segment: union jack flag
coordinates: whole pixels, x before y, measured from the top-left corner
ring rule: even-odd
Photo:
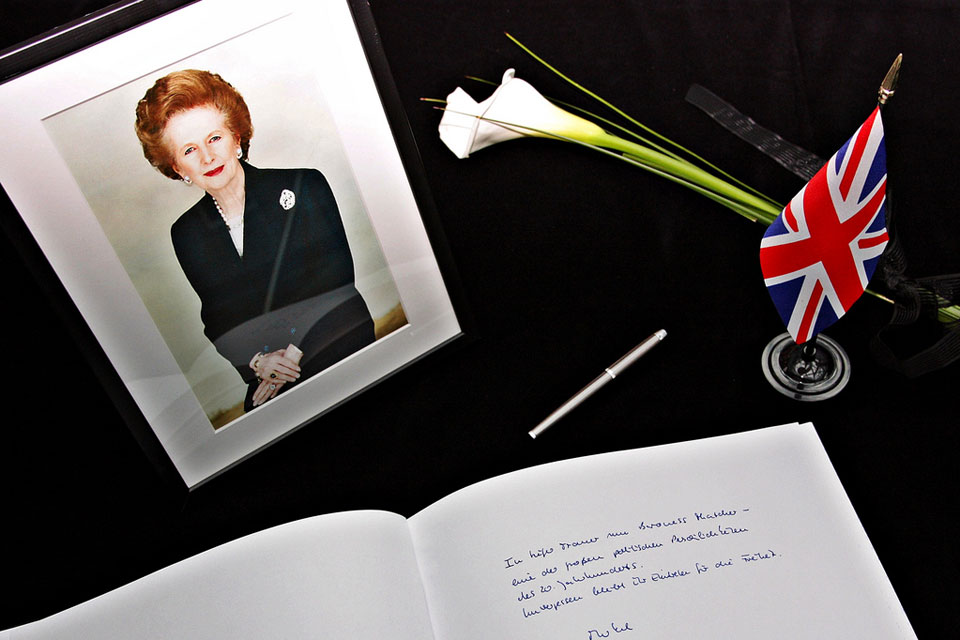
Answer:
[[[886,161],[882,121],[878,107],[851,138],[819,171],[789,203],[764,234],[760,250],[761,269],[770,295],[794,341],[801,345],[841,317],[864,292],[888,240],[884,214],[886,175]]]

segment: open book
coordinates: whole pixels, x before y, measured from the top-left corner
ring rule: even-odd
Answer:
[[[93,638],[230,638],[349,638],[353,640],[639,640],[643,638],[916,638],[812,425],[795,424],[714,438],[586,457],[531,468],[481,482],[445,497],[409,519],[388,512],[360,511],[318,516],[269,529],[226,544],[169,567],[91,601],[35,623],[0,632],[0,639]]]

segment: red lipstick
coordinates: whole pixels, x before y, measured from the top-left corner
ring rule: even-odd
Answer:
[[[203,174],[207,177],[214,177],[218,175],[223,171],[224,167],[223,165],[222,165],[217,168],[212,170],[205,173]]]

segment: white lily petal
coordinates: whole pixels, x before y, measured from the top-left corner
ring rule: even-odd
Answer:
[[[513,68],[504,73],[501,84],[490,97],[480,103],[473,100],[466,92],[458,88],[448,96],[447,107],[439,127],[441,140],[460,158],[466,158],[473,152],[502,141],[529,136],[548,136],[553,135],[588,142],[604,134],[603,130],[593,123],[553,105],[528,83],[515,77]]]
[[[478,125],[480,121],[477,117],[482,111],[479,104],[474,101],[465,91],[458,87],[455,91],[448,96],[446,109],[443,114],[439,127],[440,138],[457,157],[462,159],[468,157],[472,147]]]

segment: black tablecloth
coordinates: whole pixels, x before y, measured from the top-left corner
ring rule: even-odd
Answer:
[[[223,542],[297,517],[356,508],[386,509],[409,515],[457,488],[501,472],[573,456],[696,438],[796,421],[813,421],[909,617],[920,637],[944,637],[959,603],[952,585],[958,566],[954,539],[959,365],[909,379],[874,362],[869,343],[890,317],[891,305],[865,297],[828,333],[848,351],[853,365],[850,385],[837,397],[821,403],[797,403],[771,390],[760,372],[761,351],[784,328],[763,286],[757,255],[763,228],[680,187],[584,149],[546,140],[513,141],[456,161],[435,134],[440,114],[420,98],[442,98],[458,84],[483,97],[488,90],[464,80],[466,74],[497,80],[510,66],[548,95],[581,101],[577,94],[503,36],[509,32],[587,87],[780,201],[788,200],[803,183],[684,101],[691,83],[705,86],[788,140],[828,158],[873,109],[878,85],[898,52],[905,54],[899,89],[885,112],[889,172],[899,233],[912,277],[960,271],[959,125],[953,114],[960,84],[960,10],[951,0],[873,3],[861,1],[599,2],[372,0],[372,10],[474,322],[470,338],[376,387],[184,497],[169,490],[139,448],[68,328],[77,320],[35,281],[16,249],[3,237],[6,343],[1,353],[7,411],[2,437],[3,573],[8,592],[0,606],[0,629],[48,615]],[[670,333],[664,344],[542,437],[531,441],[526,431],[634,344],[661,327]],[[3,9],[4,47],[106,4],[102,2],[12,2]],[[897,348],[914,349],[936,333],[923,322]]]

